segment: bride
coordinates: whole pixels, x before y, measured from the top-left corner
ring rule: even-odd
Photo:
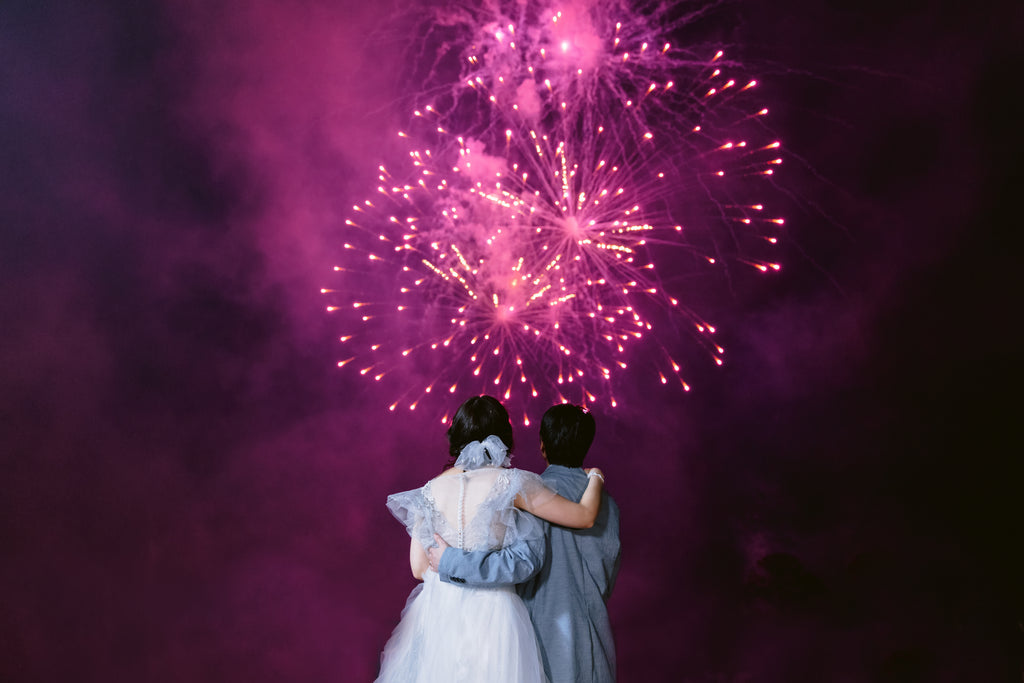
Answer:
[[[508,413],[499,401],[489,396],[474,396],[458,409],[447,432],[454,466],[418,489],[390,495],[386,504],[411,535],[410,562],[413,575],[422,580],[409,597],[400,621],[384,649],[377,683],[546,682],[535,635],[527,610],[512,586],[472,588],[443,583],[429,566],[425,548],[434,545],[435,532],[452,546],[468,550],[499,549],[523,540],[532,540],[543,535],[542,523],[520,509],[559,525],[577,528],[591,528],[598,512],[603,477],[598,469],[587,470],[591,480],[579,504],[569,501],[545,487],[538,475],[508,467],[514,442]]]

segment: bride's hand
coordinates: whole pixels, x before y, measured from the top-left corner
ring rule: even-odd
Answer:
[[[595,467],[596,468],[586,468],[585,471],[588,477],[598,477],[603,483],[605,480],[604,476],[600,469]]]

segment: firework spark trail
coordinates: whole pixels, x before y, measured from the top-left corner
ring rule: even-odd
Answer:
[[[423,31],[428,37],[442,26],[456,33],[460,38],[439,41],[442,54],[457,54],[461,67],[456,80],[436,66],[424,74],[425,87],[446,93],[454,101],[464,100],[463,85],[486,88],[496,105],[498,99],[517,101],[509,110],[497,109],[491,113],[515,112],[533,121],[557,119],[565,126],[581,126],[585,135],[593,131],[592,121],[608,112],[616,111],[617,125],[613,133],[622,135],[624,141],[646,132],[653,117],[662,131],[671,131],[674,123],[692,118],[690,109],[701,107],[701,99],[690,80],[706,76],[707,56],[714,51],[704,46],[681,48],[658,36],[670,35],[694,23],[714,9],[718,2],[635,3],[578,0],[562,2],[488,2],[456,5],[441,13],[430,13]],[[444,60],[442,55],[431,58],[422,50],[413,58],[435,66]]]
[[[618,378],[630,372],[629,347],[641,344],[660,384],[674,378],[688,391],[679,363],[654,331],[654,318],[683,321],[719,365],[725,352],[712,338],[715,329],[686,305],[678,255],[668,277],[655,269],[655,259],[668,247],[691,255],[687,275],[735,260],[769,273],[779,264],[745,255],[750,241],[772,246],[782,218],[766,218],[757,181],[770,176],[781,159],[760,120],[768,112],[749,96],[756,82],[733,78],[720,50],[701,60],[679,58],[669,43],[641,43],[631,62],[626,48],[640,39],[636,22],[611,21],[611,12],[536,11],[537,22],[503,23],[477,17],[477,38],[462,52],[466,66],[458,86],[413,113],[411,128],[398,134],[410,144],[407,161],[393,172],[381,165],[377,196],[354,207],[337,285],[325,291],[344,320],[343,348],[352,350],[340,363],[380,382],[390,375],[397,398],[390,406],[415,409],[427,395],[478,392],[497,394],[522,408],[532,400],[617,404],[613,391]],[[654,70],[677,72],[677,80],[650,81]],[[424,385],[409,386],[418,369],[430,378]]]

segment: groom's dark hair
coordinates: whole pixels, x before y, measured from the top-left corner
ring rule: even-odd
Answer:
[[[507,447],[510,455],[514,449],[513,432],[508,412],[498,400],[490,396],[483,395],[470,398],[460,407],[453,418],[447,431],[449,443],[449,454],[452,460],[449,464],[453,464],[465,446],[474,441],[482,441],[492,434],[499,437]]]
[[[542,417],[540,428],[540,436],[546,458],[549,463],[568,467],[581,467],[585,457],[594,439],[596,428],[594,417],[590,412],[578,406],[570,404],[558,404],[548,409]]]

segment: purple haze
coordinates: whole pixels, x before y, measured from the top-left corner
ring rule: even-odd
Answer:
[[[418,485],[444,464],[444,430],[427,416],[388,413],[370,384],[336,371],[336,333],[318,297],[346,209],[372,178],[383,133],[399,125],[396,61],[404,37],[385,31],[372,3],[119,2],[68,4],[12,0],[0,7],[0,275],[0,482],[1,678],[6,681],[367,681],[413,582],[406,567],[407,538],[383,507],[386,494]],[[728,301],[708,313],[728,337],[729,363],[698,369],[691,394],[627,387],[615,414],[600,414],[593,455],[623,511],[623,570],[611,603],[622,681],[1019,681],[1024,599],[1021,589],[1020,440],[1013,428],[1021,339],[1016,319],[1020,106],[1012,95],[1023,66],[1020,7],[991,8],[752,2],[729,9],[743,17],[730,37],[750,61],[781,66],[761,70],[774,120],[794,157],[786,183],[795,190],[785,271],[773,279],[737,280]],[[518,430],[517,466],[540,469],[535,432]]]

